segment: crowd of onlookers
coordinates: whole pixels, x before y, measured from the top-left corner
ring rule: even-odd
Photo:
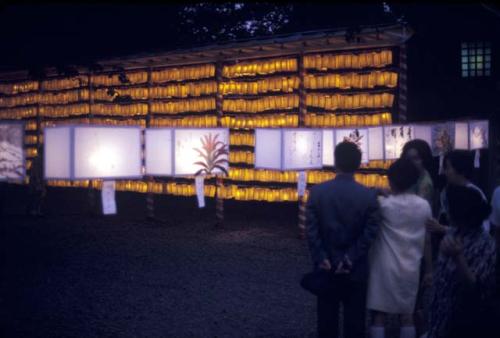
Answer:
[[[352,174],[360,167],[361,153],[355,143],[343,142],[335,147],[336,178],[314,187],[311,191],[307,204],[307,237],[315,269],[304,286],[318,295],[318,336],[323,337],[337,337],[339,333],[339,304],[344,306],[344,338],[366,337],[366,314],[370,312],[371,322],[368,335],[373,338],[385,337],[385,325],[388,315],[400,317],[400,338],[425,337],[429,338],[500,337],[499,287],[497,250],[500,234],[500,189],[496,188],[490,203],[482,190],[470,180],[474,171],[472,154],[467,151],[453,150],[444,157],[442,174],[447,182],[438,190],[439,177],[435,168],[429,144],[421,140],[412,140],[404,146],[401,157],[392,164],[387,173],[390,186],[388,190],[370,189],[355,182]],[[314,278],[328,281],[321,284]]]

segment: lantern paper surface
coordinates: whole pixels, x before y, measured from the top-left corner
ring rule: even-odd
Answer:
[[[6,180],[11,179],[18,180],[24,178],[25,174],[25,155],[23,147],[24,143],[24,125],[21,123],[0,123],[0,180]]]
[[[450,123],[443,123],[439,124],[432,125],[431,130],[431,144],[432,154],[435,156],[441,156],[445,154],[453,149],[454,141],[454,131]]]
[[[174,160],[173,153],[173,129],[167,128],[160,128],[156,129],[146,129],[145,134],[145,155],[146,175],[165,176],[169,176],[173,175]]]
[[[467,122],[455,122],[453,126],[454,130],[453,134],[454,136],[454,149],[464,150],[468,150],[469,148],[469,126]]]
[[[229,144],[229,130],[221,128],[208,128],[204,129],[174,129],[174,136],[175,143],[174,150],[174,174],[177,176],[182,176],[204,174],[223,174],[227,175],[229,168],[228,160]]]
[[[489,125],[488,121],[470,121],[469,124],[469,142],[471,150],[483,149],[488,147],[489,129]]]
[[[402,152],[404,145],[409,141],[413,139],[413,127],[409,125],[394,125],[392,126],[385,126],[384,129],[385,156],[386,160],[394,159],[398,159]]]
[[[282,137],[282,129],[263,129],[257,128],[255,131],[255,168],[281,170],[282,166],[281,161]]]
[[[335,144],[337,145],[344,141],[351,142],[357,145],[360,150],[361,150],[362,154],[362,163],[368,163],[368,130],[366,129],[354,128],[356,129],[335,129]]]
[[[44,175],[45,179],[73,179],[71,158],[72,148],[72,139],[73,127],[44,127]]]
[[[322,137],[323,142],[322,146],[323,152],[322,158],[323,166],[334,166],[334,130],[332,129],[324,129],[322,130],[323,134],[323,139]]]
[[[368,128],[368,160],[384,160],[384,146],[383,131],[383,127],[374,127],[372,128]]]
[[[322,131],[318,129],[283,129],[283,163],[282,170],[299,170],[321,168],[322,166]]]
[[[103,178],[138,178],[142,176],[141,171],[142,166],[141,153],[141,129],[137,127],[74,127],[74,179]]]

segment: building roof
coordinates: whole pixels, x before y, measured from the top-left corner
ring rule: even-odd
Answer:
[[[174,66],[215,62],[221,61],[228,62],[237,62],[249,59],[329,51],[344,51],[368,48],[375,48],[395,46],[405,43],[413,33],[411,29],[406,26],[398,24],[387,24],[372,26],[361,26],[354,28],[341,28],[326,30],[317,30],[278,35],[267,37],[247,39],[218,43],[194,48],[144,53],[121,57],[106,59],[97,62],[106,71],[111,71],[118,66],[126,70],[142,69],[152,67]],[[14,80],[25,79],[29,76],[27,69],[22,71],[0,72],[0,80]],[[57,75],[54,67],[46,69],[47,75]],[[80,73],[87,73],[88,69],[77,67]]]

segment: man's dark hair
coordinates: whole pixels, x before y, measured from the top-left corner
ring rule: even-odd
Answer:
[[[473,160],[472,156],[470,152],[465,150],[453,150],[446,154],[444,161],[445,167],[449,161],[451,165],[455,170],[458,174],[462,175],[468,179],[472,178],[473,170]]]
[[[449,185],[446,189],[446,195],[448,200],[450,220],[457,225],[462,225],[469,228],[477,228],[481,226],[483,222],[489,215],[491,211],[491,207],[482,197],[479,191],[473,188],[455,185]]]
[[[392,187],[399,192],[406,191],[416,184],[419,178],[419,173],[417,167],[410,159],[402,158],[397,160],[389,167],[387,175]]]
[[[343,173],[352,173],[358,169],[360,165],[361,161],[362,154],[359,148],[356,144],[347,141],[343,141],[336,146],[334,151],[335,163],[336,168],[340,169]]]

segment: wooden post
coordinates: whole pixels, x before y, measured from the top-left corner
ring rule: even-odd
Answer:
[[[397,116],[398,122],[406,122],[407,120],[408,93],[407,92],[407,46],[404,42],[399,48],[399,82],[398,89],[399,93],[398,100],[398,112]]]
[[[217,89],[216,94],[216,100],[217,122],[217,127],[222,127],[223,107],[223,96],[220,85],[223,80],[222,73],[223,67],[222,62],[216,62],[216,85]],[[216,175],[216,192],[215,196],[216,208],[216,226],[222,226],[224,222],[224,202],[221,196],[221,190],[223,187],[223,180],[222,176]]]
[[[155,214],[154,195],[151,189],[154,184],[154,180],[153,176],[147,176],[147,180],[148,190],[146,197],[147,217],[148,220],[155,220]],[[148,69],[148,98],[147,107],[146,124],[146,128],[149,128],[151,123],[151,116],[152,108],[151,110],[152,102],[151,94],[152,82],[152,70],[150,66]],[[143,145],[143,152],[144,150],[144,143]],[[143,157],[143,164],[144,162],[144,155]]]
[[[298,57],[299,84],[299,114],[298,119],[299,123],[299,127],[305,127],[305,119],[307,111],[306,98],[305,81],[305,76],[304,57],[302,53]],[[299,238],[303,239],[305,238],[306,222],[306,201],[305,196],[298,196],[298,222]]]
[[[43,135],[42,130],[42,124],[40,112],[40,102],[38,100],[36,110],[36,135],[37,139],[36,144],[37,155],[33,158],[30,173],[30,180],[29,184],[32,196],[30,197],[29,213],[36,216],[42,215],[41,208],[46,192],[46,187],[43,175],[43,162],[42,157],[43,151],[40,140],[41,135]],[[43,93],[42,84],[42,80],[38,80],[38,91],[41,96]]]

